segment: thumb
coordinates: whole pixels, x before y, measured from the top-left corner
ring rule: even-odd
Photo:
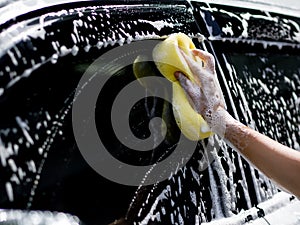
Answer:
[[[203,97],[203,94],[201,89],[198,85],[194,83],[190,80],[181,72],[175,72],[174,75],[177,79],[181,85],[188,98],[188,100],[192,107],[198,112],[200,112],[200,102]]]
[[[175,79],[176,77],[182,87],[188,95],[190,95],[194,100],[195,91],[196,89],[198,93],[200,90],[200,86],[192,82],[186,75],[181,72],[178,71],[174,73]],[[199,97],[199,94],[198,95]]]
[[[174,73],[175,78],[177,79],[185,91],[186,90],[187,90],[191,84],[189,80],[182,72],[178,71]]]

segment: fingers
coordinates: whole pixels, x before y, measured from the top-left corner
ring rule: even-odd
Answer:
[[[203,68],[201,64],[197,62],[191,57],[186,54],[186,53],[181,50],[181,53],[185,60],[188,66],[193,74],[194,78],[196,78],[197,81],[200,85],[201,83],[200,79],[199,81],[200,75],[202,73],[201,71]]]
[[[191,69],[193,68],[196,69],[197,67],[201,68],[200,64],[195,62],[195,60],[189,56],[182,50],[180,48],[180,51],[186,61]]]
[[[192,50],[192,52],[193,56],[198,56],[204,63],[204,67],[206,67],[212,71],[216,70],[215,69],[215,60],[212,54],[208,53],[208,52],[197,49]]]
[[[184,89],[186,91],[187,91],[192,88],[192,84],[190,80],[181,72],[178,71],[174,73],[175,78],[179,81],[181,85]]]
[[[196,84],[191,81],[182,73],[178,71],[178,72],[173,73],[181,85],[187,95],[189,102],[194,109],[198,112],[200,112],[200,108],[199,104],[201,100],[200,100],[202,97],[202,92],[200,86]]]
[[[204,68],[206,68],[208,69],[212,72],[216,71],[215,70],[215,60],[212,54],[209,53],[198,49],[193,49],[195,50],[191,50],[191,52],[193,56],[197,56],[203,61],[204,65],[203,69]],[[194,59],[193,59],[187,55],[184,51],[180,49],[180,51],[183,56],[189,65],[191,67],[195,67],[195,64],[197,64],[198,67],[199,65],[199,63],[196,63]]]
[[[206,83],[206,80],[209,80],[213,78],[213,74],[211,71],[207,71],[205,68],[203,68],[202,64],[196,61],[192,58],[192,56],[187,55],[184,51],[181,52],[192,73],[192,74],[199,86],[203,87],[203,84]]]
[[[178,71],[179,72],[175,72],[174,74],[177,79],[186,93],[191,96],[193,94],[194,90],[199,88],[198,86],[194,84],[182,73]]]

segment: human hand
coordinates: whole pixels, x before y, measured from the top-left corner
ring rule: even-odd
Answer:
[[[225,109],[225,103],[223,95],[218,82],[216,73],[215,68],[215,61],[213,56],[207,52],[196,49],[191,51],[193,57],[186,55],[182,50],[181,53],[189,66],[195,78],[196,82],[193,82],[189,79],[181,72],[175,72],[175,76],[179,81],[181,85],[185,91],[192,106],[199,114],[201,114],[211,128],[213,132],[222,133],[225,129],[222,122],[222,117],[220,113],[224,114],[224,110],[227,113]],[[195,61],[195,57],[199,57],[203,63]]]

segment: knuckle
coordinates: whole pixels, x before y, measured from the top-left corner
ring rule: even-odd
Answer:
[[[207,53],[207,58],[209,61],[214,63],[215,60],[213,55],[211,53]]]

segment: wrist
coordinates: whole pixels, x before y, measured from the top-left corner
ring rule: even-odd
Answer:
[[[210,119],[209,117],[208,123],[212,131],[213,132],[217,134],[221,137],[225,137],[226,130],[228,126],[236,121],[223,107],[219,106],[218,107],[215,111],[212,112]]]
[[[253,136],[254,134],[251,130],[250,128],[238,121],[231,117],[231,119],[228,117],[227,116],[226,123],[226,129],[223,137],[224,137],[227,143],[230,144],[231,147],[239,151],[243,151],[244,149],[248,147],[248,146],[251,142],[245,140],[249,140],[249,135]]]

